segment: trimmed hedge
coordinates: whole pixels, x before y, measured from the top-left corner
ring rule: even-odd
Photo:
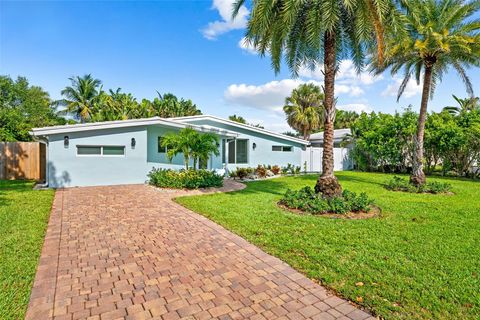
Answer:
[[[213,171],[201,169],[199,170],[192,170],[194,169],[176,171],[171,169],[159,169],[153,168],[148,175],[148,183],[155,186],[164,188],[185,189],[194,189],[212,187],[219,187],[223,186],[223,177]]]

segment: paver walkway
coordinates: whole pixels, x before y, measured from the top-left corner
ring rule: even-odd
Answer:
[[[57,191],[27,313],[27,319],[143,319],[147,318],[164,319],[357,319],[374,318],[344,300],[330,294],[322,287],[303,276],[278,259],[265,253],[258,248],[207,219],[173,202],[171,198],[182,193],[159,190],[145,185],[73,188]],[[227,183],[225,191],[237,188],[238,184]]]

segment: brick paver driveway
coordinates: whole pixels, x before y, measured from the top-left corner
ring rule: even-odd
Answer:
[[[27,319],[115,319],[119,318],[134,319],[154,318],[159,319],[187,318],[192,319],[367,319],[370,315],[356,308],[346,301],[330,294],[324,289],[280,261],[207,219],[171,201],[174,194],[143,185],[76,188],[57,191],[27,314]]]

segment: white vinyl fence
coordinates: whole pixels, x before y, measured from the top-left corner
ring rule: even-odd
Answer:
[[[302,171],[306,161],[306,168],[308,172],[318,172],[322,171],[322,160],[323,148],[319,147],[307,147],[302,153]],[[349,170],[353,169],[353,162],[349,156],[349,150],[348,146],[347,148],[334,148],[334,170],[337,171]]]

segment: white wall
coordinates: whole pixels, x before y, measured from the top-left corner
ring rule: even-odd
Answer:
[[[302,170],[304,169],[304,165],[306,161],[308,172],[322,172],[322,160],[323,148],[317,147],[307,147],[305,151],[302,152]],[[349,148],[334,148],[334,170],[337,171],[349,170],[353,169],[353,161],[349,157]]]

